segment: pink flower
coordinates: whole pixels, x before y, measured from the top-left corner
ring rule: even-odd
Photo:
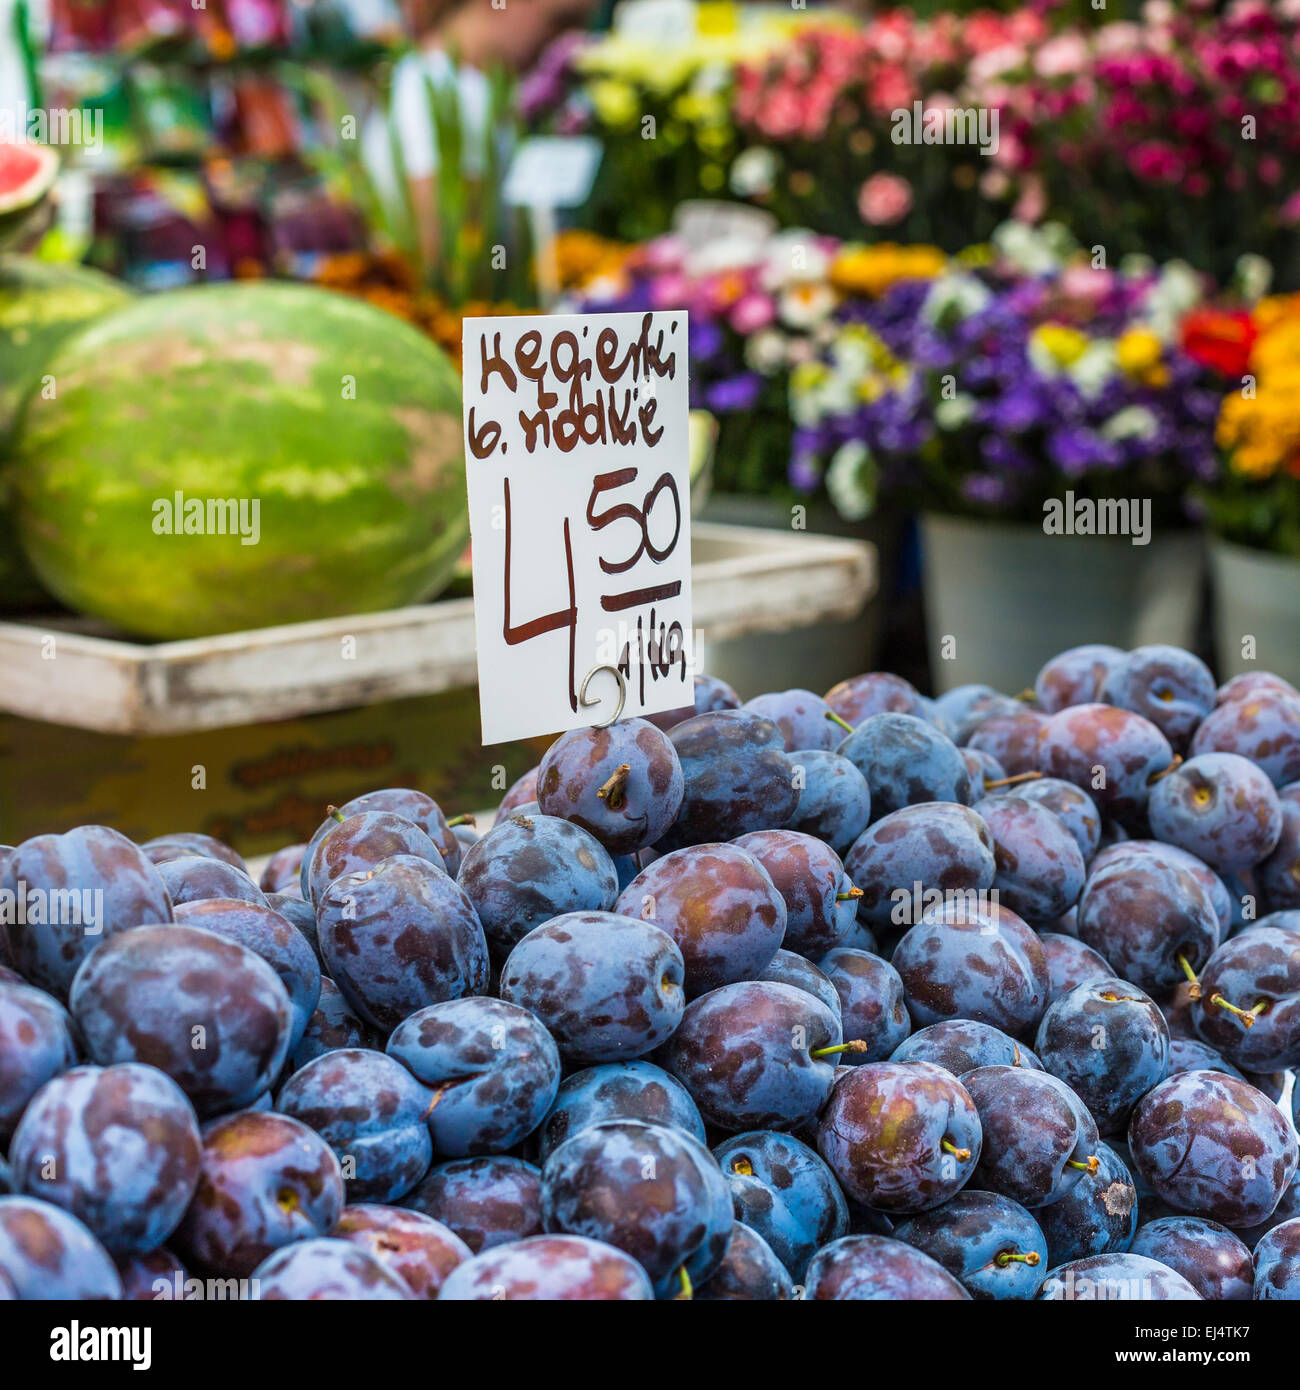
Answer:
[[[771,298],[760,293],[752,292],[746,294],[733,305],[728,317],[732,328],[740,335],[747,337],[769,326],[775,318],[775,308]]]
[[[858,198],[858,209],[865,223],[874,226],[889,226],[901,221],[911,209],[913,204],[913,192],[910,183],[903,177],[880,171],[868,178],[861,187]]]
[[[1029,175],[1023,180],[1020,193],[1013,210],[1012,216],[1017,220],[1032,223],[1039,221],[1045,215],[1047,204],[1046,194],[1041,180],[1035,175]]]
[[[1045,77],[1056,77],[1078,73],[1085,65],[1089,56],[1088,44],[1082,36],[1077,34],[1063,34],[1044,43],[1034,55],[1034,68],[1039,75]]]

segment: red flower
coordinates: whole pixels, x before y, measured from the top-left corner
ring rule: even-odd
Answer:
[[[1247,373],[1251,351],[1258,332],[1249,313],[1239,311],[1232,312],[1210,309],[1192,311],[1182,323],[1182,347],[1189,357],[1226,377],[1235,378]]]

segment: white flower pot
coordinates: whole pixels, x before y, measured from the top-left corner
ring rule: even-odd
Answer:
[[[937,693],[970,682],[986,683],[1011,694],[1028,687],[1047,658],[1072,646],[1096,641],[1126,648],[1157,641],[1188,647],[1195,641],[1204,569],[1204,540],[1199,532],[1157,532],[1146,546],[1133,545],[1128,538],[1049,535],[1038,525],[997,523],[929,513],[921,518],[928,645]],[[951,654],[945,648],[945,638],[952,638]]]
[[[1248,671],[1271,671],[1296,684],[1300,684],[1300,561],[1213,538],[1210,548],[1215,600],[1215,637],[1220,679]],[[1245,655],[1247,639],[1253,639],[1254,660]]]

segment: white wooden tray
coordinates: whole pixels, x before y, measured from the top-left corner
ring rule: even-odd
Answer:
[[[157,735],[263,722],[475,685],[476,674],[473,600],[467,597],[393,610],[152,645],[118,637],[89,620],[66,617],[0,622],[0,712],[114,734]],[[693,524],[693,594],[695,623],[706,641],[784,630],[856,616],[876,586],[875,553],[868,543],[800,533],[705,523]],[[344,659],[344,638],[354,638],[354,656]]]

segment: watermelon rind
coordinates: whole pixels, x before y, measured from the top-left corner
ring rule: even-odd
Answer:
[[[45,368],[55,387],[29,396],[20,421],[12,472],[19,538],[38,578],[62,602],[128,632],[159,639],[185,638],[397,607],[432,596],[447,583],[468,537],[459,377],[445,354],[418,331],[363,301],[303,285],[256,281],[184,289],[139,299],[71,336]],[[168,534],[155,528],[177,520],[176,495],[185,501],[243,503],[247,522],[257,501],[259,537],[255,545],[234,534]]]

